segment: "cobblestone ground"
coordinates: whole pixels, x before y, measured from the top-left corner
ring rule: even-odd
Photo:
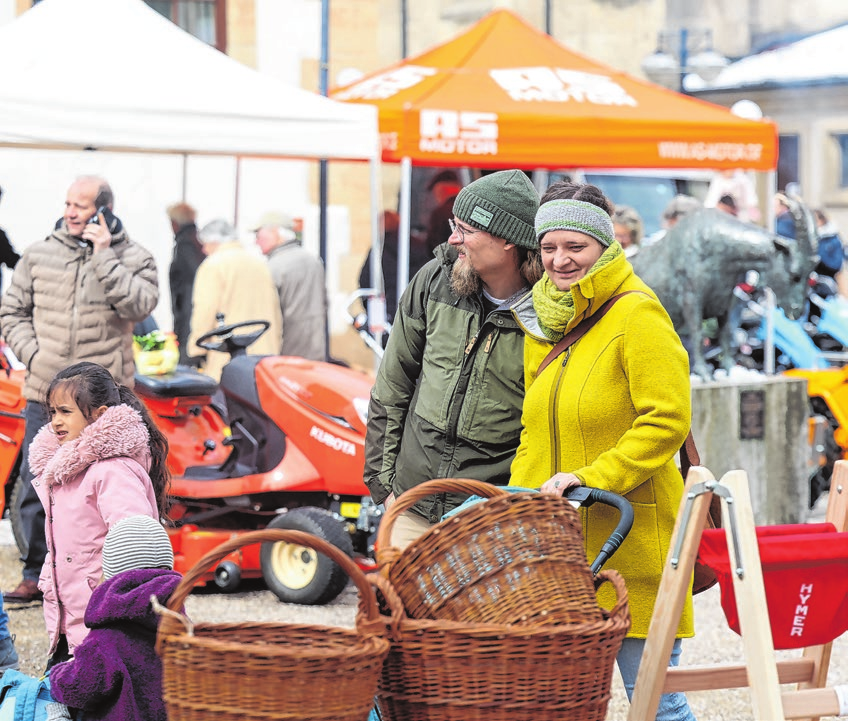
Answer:
[[[273,594],[257,584],[252,590],[231,594],[220,594],[205,590],[192,594],[187,603],[189,616],[197,622],[215,622],[249,620],[353,627],[356,601],[356,589],[351,585],[331,604],[321,607],[306,607],[280,603]],[[715,587],[695,598],[696,638],[684,641],[682,665],[743,662],[742,640],[728,628],[720,607],[719,590]],[[40,675],[46,661],[47,645],[41,605],[27,608],[8,607],[11,630],[15,636],[23,672]],[[732,689],[720,691],[689,693],[690,705],[699,721],[765,721],[753,717],[748,690]],[[8,520],[0,523],[0,589],[12,588],[19,581],[21,566],[17,552],[8,533]],[[829,680],[831,685],[848,683],[848,635],[836,640],[833,650]],[[624,721],[627,715],[628,703],[618,676],[614,671],[611,700],[607,717],[608,721]],[[799,656],[801,652],[791,651],[776,654],[781,658]]]

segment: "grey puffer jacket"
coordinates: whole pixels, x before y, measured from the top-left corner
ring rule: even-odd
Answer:
[[[509,481],[511,463],[519,442],[524,391],[523,362],[524,335],[506,303],[486,315],[481,299],[476,296],[460,298],[450,290],[450,271],[457,254],[446,243],[436,249],[436,258],[420,269],[402,296],[388,343],[371,396],[365,447],[365,481],[375,502],[380,503],[393,491],[396,496],[428,479],[463,476],[505,486]],[[412,510],[434,522],[465,499],[461,496],[442,494],[419,502]]]
[[[48,237],[26,248],[14,271],[11,284],[0,305],[0,331],[15,354],[28,368],[24,394],[27,400],[42,402],[50,381],[59,370],[75,362],[85,360],[101,364],[126,385],[132,386],[134,370],[132,343],[132,325],[150,315],[158,301],[158,282],[155,261],[148,251],[130,239],[122,228],[114,234],[110,248],[94,253],[90,244],[67,233],[63,225]]]

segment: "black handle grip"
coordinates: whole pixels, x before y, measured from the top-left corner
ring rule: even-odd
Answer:
[[[603,565],[615,552],[620,546],[632,528],[634,517],[634,513],[631,503],[624,497],[608,491],[584,486],[575,486],[567,490],[565,496],[569,501],[579,502],[581,506],[588,508],[596,502],[616,508],[619,512],[619,521],[609,538],[603,545],[596,558],[590,565],[593,574],[597,574]]]

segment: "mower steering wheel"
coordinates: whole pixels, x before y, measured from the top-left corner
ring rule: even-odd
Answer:
[[[220,325],[214,329],[200,336],[196,341],[197,346],[208,351],[226,352],[231,354],[244,350],[259,338],[270,326],[270,322],[265,320],[257,320],[253,321],[246,321],[224,325]],[[254,328],[254,330],[245,333],[237,334],[233,332],[245,328]]]

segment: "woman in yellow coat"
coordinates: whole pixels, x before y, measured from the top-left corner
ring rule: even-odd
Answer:
[[[628,696],[632,693],[684,485],[674,459],[688,433],[691,419],[688,356],[668,316],[650,288],[637,277],[614,236],[610,201],[594,185],[577,188],[573,198],[543,203],[536,216],[536,225],[545,275],[513,309],[525,332],[525,395],[521,442],[511,469],[511,485],[539,488],[542,492],[562,495],[568,487],[581,484],[624,495],[633,505],[635,518],[632,530],[606,567],[617,569],[626,580],[633,623],[617,660]],[[594,558],[615,526],[617,512],[598,504],[582,512],[587,558]],[[611,296],[634,290],[618,300],[584,336],[537,374],[540,364],[565,333],[597,311]],[[656,719],[665,721],[694,720],[683,693],[663,695]],[[692,594],[688,594],[672,657],[675,666],[679,658],[680,638],[693,636]],[[609,609],[615,601],[608,584],[599,593],[599,603]]]

